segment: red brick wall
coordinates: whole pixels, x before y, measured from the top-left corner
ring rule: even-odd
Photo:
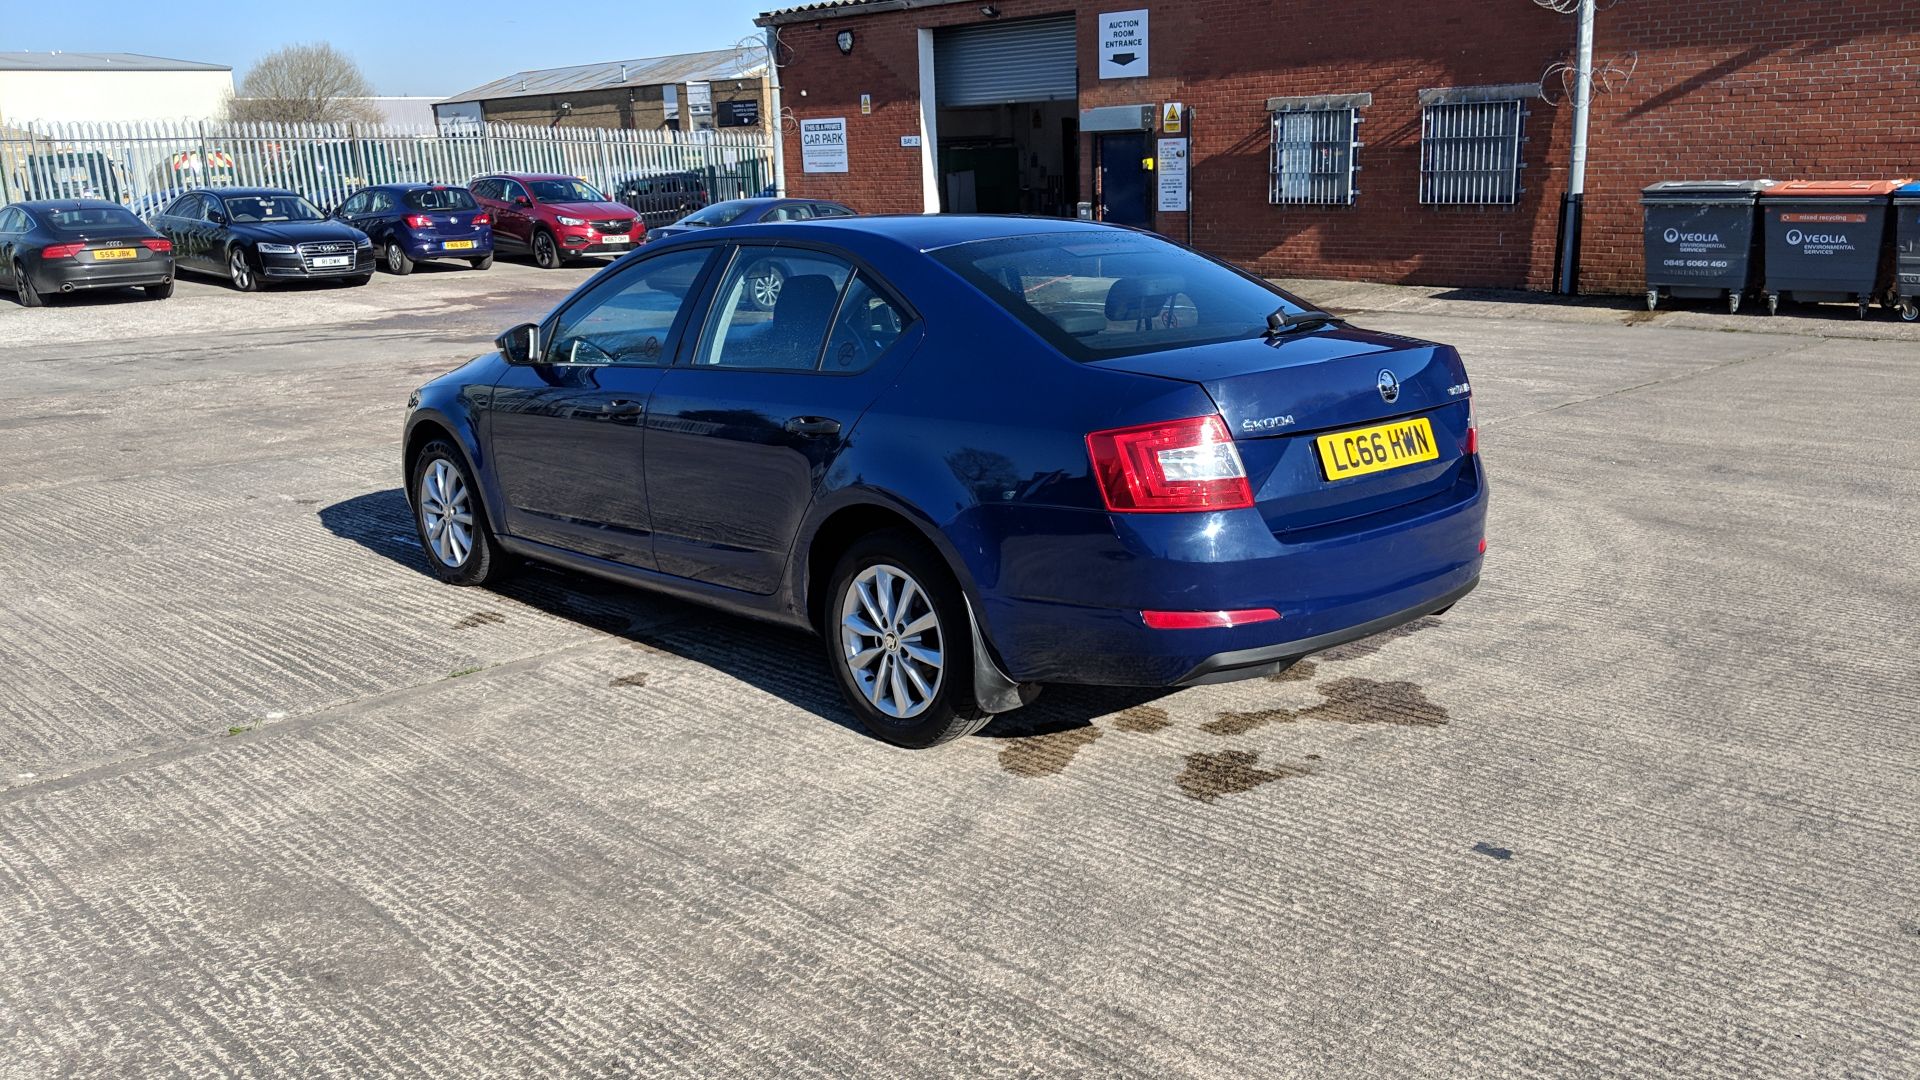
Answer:
[[[1423,207],[1418,200],[1420,89],[1531,82],[1573,50],[1574,22],[1525,0],[1354,0],[1336,5],[1277,0],[1140,0],[1153,11],[1150,78],[1101,81],[1095,75],[1094,34],[1100,11],[1126,9],[1134,0],[995,0],[1005,19],[1077,10],[1080,36],[1080,107],[1182,101],[1195,110],[1192,176],[1195,246],[1266,273],[1450,285],[1551,286],[1558,202],[1565,188],[1569,109],[1530,102],[1520,202],[1512,207]],[[1636,291],[1642,279],[1638,190],[1655,180],[1760,176],[1885,177],[1920,173],[1920,21],[1910,0],[1623,0],[1600,15],[1596,56],[1638,68],[1614,93],[1598,96],[1593,119],[1583,286],[1591,290]],[[898,145],[919,121],[917,29],[983,21],[976,3],[791,23],[781,29],[785,105],[794,117],[846,116],[851,173],[822,176],[801,172],[797,130],[786,132],[789,188],[797,193],[840,198],[867,212],[918,212],[922,205],[919,152]],[[1356,205],[1333,208],[1270,206],[1268,96],[1372,93],[1360,127]],[[1161,214],[1155,227],[1184,238],[1185,215]],[[857,34],[853,55],[840,56],[833,35],[844,28]],[[1091,197],[1090,137],[1083,137],[1083,199]],[[873,115],[858,113],[862,92],[873,97]]]

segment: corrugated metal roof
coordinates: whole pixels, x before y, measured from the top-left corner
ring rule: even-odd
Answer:
[[[914,8],[942,6],[969,0],[817,0],[813,2],[765,12],[756,18],[756,25],[765,26],[860,14],[870,11],[904,10]]]
[[[21,71],[232,71],[229,66],[126,53],[80,52],[0,52],[0,71]]]
[[[756,51],[728,49],[519,72],[444,100],[440,103],[479,101],[604,89],[744,78],[763,73],[764,57]]]

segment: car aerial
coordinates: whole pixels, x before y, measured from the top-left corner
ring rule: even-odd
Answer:
[[[91,199],[30,201],[0,207],[0,286],[13,290],[22,306],[41,307],[49,296],[99,288],[141,287],[150,298],[161,299],[172,294],[175,263],[171,243],[119,204]]]
[[[493,237],[490,214],[482,210],[466,188],[441,184],[412,183],[375,186],[354,193],[337,208],[331,216],[369,235],[382,265],[395,275],[409,275],[420,260],[463,260],[476,269],[488,269],[493,263]]]
[[[329,220],[297,192],[267,188],[195,188],[180,196],[152,218],[153,227],[173,242],[178,269],[226,277],[239,291],[256,291],[269,281],[343,279],[352,284],[366,284],[374,271],[372,243],[366,234],[341,222]]]
[[[1087,222],[929,214],[753,225],[673,236],[603,270],[540,321],[505,330],[491,351],[414,392],[402,446],[405,486],[429,566],[444,582],[491,583],[525,557],[819,632],[833,676],[864,726],[898,745],[925,746],[972,731],[1053,683],[1175,687],[1276,674],[1306,655],[1448,609],[1480,579],[1487,497],[1467,375],[1454,348],[1355,328],[1250,275],[1152,234]],[[771,313],[751,302],[753,267],[778,253],[790,271]]]
[[[539,267],[551,270],[583,255],[624,254],[644,237],[645,227],[635,210],[608,199],[588,182],[572,176],[545,174],[496,174],[478,178],[468,186],[475,198],[490,215],[496,247],[529,252]]]
[[[792,198],[742,198],[710,204],[670,224],[653,228],[648,232],[647,243],[696,229],[765,222],[806,220],[820,218],[853,216],[856,212],[842,204],[830,201]]]

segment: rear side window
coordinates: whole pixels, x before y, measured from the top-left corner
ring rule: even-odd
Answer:
[[[129,227],[144,228],[144,224],[127,209],[118,206],[108,207],[89,207],[66,210],[43,211],[47,226],[54,230],[65,233],[78,233],[90,230],[111,227]]]
[[[189,219],[197,219],[202,217],[201,198],[198,194],[189,194],[180,198],[170,205],[164,212],[169,215]]]
[[[863,274],[855,277],[845,292],[821,361],[821,371],[848,373],[864,370],[872,365],[904,332],[908,319],[899,307],[872,286]]]
[[[463,211],[475,209],[477,205],[467,190],[455,188],[437,188],[409,192],[403,197],[406,204],[412,210],[434,212]]]
[[[1190,346],[1261,337],[1271,313],[1306,310],[1299,301],[1266,284],[1198,254],[1159,239],[1136,234],[1075,232],[1037,235],[965,243],[930,253],[1074,360],[1089,361]]]
[[[844,289],[852,274],[852,267],[842,259],[821,253],[762,247],[740,247],[718,289],[709,322],[694,361],[694,365],[769,370],[810,371],[817,368]]]

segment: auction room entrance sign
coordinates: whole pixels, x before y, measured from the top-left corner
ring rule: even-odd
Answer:
[[[842,118],[801,119],[802,164],[804,173],[847,173],[848,166],[846,120]]]
[[[1128,78],[1147,76],[1149,67],[1149,13],[1146,8],[1128,11],[1099,14],[1098,33],[1098,74],[1100,79]]]

